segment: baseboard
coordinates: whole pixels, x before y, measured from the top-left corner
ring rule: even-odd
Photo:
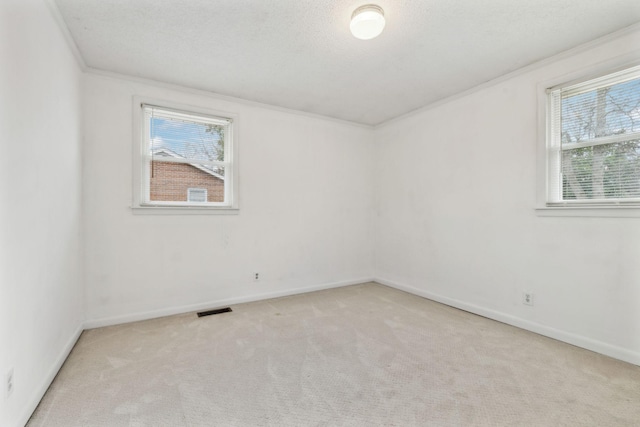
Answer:
[[[216,300],[189,305],[170,307],[157,310],[135,313],[125,315],[88,320],[84,324],[84,329],[90,329],[162,317],[196,311],[223,306],[250,302],[293,295],[346,286],[358,284],[373,281],[371,277],[363,278],[322,284],[285,290],[255,294],[240,297]]]
[[[46,376],[29,399],[27,404],[18,419],[18,426],[24,426],[29,420],[38,405],[64,363],[83,332],[83,325],[81,324],[76,330],[67,342]]]
[[[390,280],[382,278],[375,278],[375,282],[419,296],[453,307],[476,314],[526,330],[561,341],[617,359],[640,366],[640,354],[627,349],[609,344],[583,336],[571,333],[533,322],[511,315],[440,295]]]

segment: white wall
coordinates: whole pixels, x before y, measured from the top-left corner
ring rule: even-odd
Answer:
[[[80,141],[81,137],[80,78],[79,68],[51,12],[42,0],[3,0],[0,4],[0,374],[0,425],[8,427],[24,425],[78,336],[83,320],[83,289],[81,279],[81,194]],[[14,369],[14,391],[9,397],[5,396],[5,375],[10,368]]]
[[[373,204],[371,129],[209,96],[199,93],[90,73],[85,76],[85,128],[84,169],[86,292],[88,327],[149,317],[219,304],[367,280],[372,277],[373,255],[371,232]],[[240,213],[236,215],[134,215],[130,209],[132,198],[132,99],[134,95],[143,96],[238,114],[240,181]],[[260,272],[260,282],[253,282],[253,272]]]
[[[375,169],[384,173],[376,174],[376,276],[380,281],[472,311],[640,364],[640,218],[603,218],[541,217],[536,215],[536,174],[538,86],[550,80],[569,78],[582,71],[625,62],[631,58],[640,59],[640,30],[560,58],[399,120],[376,129]],[[535,293],[535,307],[527,307],[520,302],[524,290]]]

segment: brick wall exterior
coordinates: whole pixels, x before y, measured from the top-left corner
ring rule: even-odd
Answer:
[[[224,202],[224,181],[201,170],[188,164],[163,162],[152,162],[152,170],[150,184],[150,197],[151,201],[187,201],[187,192],[188,188],[203,188],[207,189],[207,198],[208,202]]]

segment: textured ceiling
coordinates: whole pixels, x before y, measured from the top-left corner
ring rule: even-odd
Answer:
[[[470,88],[539,60],[640,21],[640,0],[376,0],[385,11],[387,24],[382,36],[366,41],[355,39],[349,32],[350,13],[357,7],[370,2],[363,0],[55,0],[87,65],[92,68],[156,80],[365,124],[377,124]]]

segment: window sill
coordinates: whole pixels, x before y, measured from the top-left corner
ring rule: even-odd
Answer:
[[[223,207],[199,207],[177,206],[135,206],[131,207],[133,214],[138,215],[235,215],[239,214],[239,208]]]
[[[624,218],[640,218],[640,206],[543,206],[535,209],[537,216],[552,217],[601,217]]]

